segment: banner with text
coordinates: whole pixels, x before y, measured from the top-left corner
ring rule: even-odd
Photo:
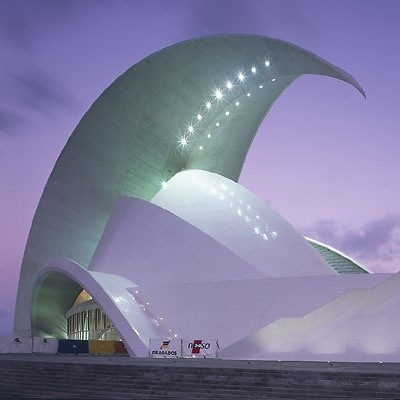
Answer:
[[[177,358],[181,357],[181,339],[150,339],[149,348],[149,354],[151,358]]]
[[[218,348],[219,350],[218,340],[214,339],[198,339],[192,340],[182,339],[182,357],[187,358],[218,358]]]

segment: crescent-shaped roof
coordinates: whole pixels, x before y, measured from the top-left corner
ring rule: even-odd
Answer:
[[[135,196],[149,201],[158,191],[162,183],[184,169],[203,169],[237,181],[250,146],[260,124],[276,99],[293,80],[304,74],[326,75],[348,82],[364,94],[361,88],[350,75],[307,51],[279,40],[256,36],[232,36],[211,37],[193,40],[178,44],[151,55],[129,69],[112,83],[94,103],[83,117],[69,139],[58,159],[47,183],[35,214],[26,247],[22,265],[18,292],[15,325],[16,332],[30,331],[28,314],[31,300],[23,291],[32,274],[47,260],[56,257],[65,257],[75,260],[86,268],[89,264],[115,202],[120,196]],[[71,294],[72,301],[77,292]],[[40,317],[35,320],[40,325]]]

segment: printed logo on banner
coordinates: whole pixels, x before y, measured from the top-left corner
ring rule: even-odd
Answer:
[[[203,340],[199,339],[201,340],[194,340],[193,342],[189,342],[188,345],[188,349],[189,349],[193,350],[190,352],[193,354],[200,354],[200,350],[203,349],[208,350],[211,346],[211,344],[207,342],[203,343]]]
[[[175,358],[181,356],[181,340],[174,340],[168,339],[170,340],[158,339],[150,339],[150,356],[156,358],[166,358],[170,357]]]
[[[172,340],[165,340],[167,341],[163,341],[162,345],[160,346],[160,350],[165,349],[167,349],[171,341]]]
[[[185,357],[195,358],[199,357],[206,358],[216,358],[218,355],[218,348],[219,350],[218,340],[214,339],[200,339],[190,340],[182,339],[182,356]]]

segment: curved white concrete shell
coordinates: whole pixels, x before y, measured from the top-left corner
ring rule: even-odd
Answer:
[[[363,93],[360,87],[353,78],[338,68],[310,53],[295,46],[278,40],[254,36],[219,36],[188,41],[168,48],[150,56],[131,68],[117,79],[95,102],[79,123],[62,152],[46,185],[33,221],[26,247],[21,271],[15,319],[15,330],[20,335],[30,335],[30,298],[24,294],[24,288],[40,266],[48,259],[61,256],[71,258],[87,269],[116,200],[122,196],[135,196],[148,201],[160,190],[162,180],[167,180],[183,169],[201,169],[217,173],[235,181],[238,179],[246,154],[259,125],[275,100],[292,81],[303,74],[317,74],[331,76],[350,83]],[[61,309],[67,309],[77,293],[71,291],[59,299]],[[36,316],[33,330],[42,331],[48,314]],[[60,281],[60,293],[64,284]]]
[[[204,281],[263,278],[265,275],[244,259],[237,256],[233,251],[214,240],[206,233],[200,231],[197,226],[192,224],[149,202],[140,199],[124,197],[117,202],[89,268],[91,271],[111,273],[126,277],[139,285],[146,285],[180,283],[186,283],[196,281]]]
[[[261,271],[265,277],[321,275],[335,273],[296,230],[276,212],[263,201],[242,186],[217,174],[199,170],[188,170],[179,173],[169,180],[151,201],[166,209],[200,229]]]
[[[356,357],[388,359],[388,348],[400,360],[399,346],[378,346],[382,330],[375,328],[376,317],[390,329],[396,329],[400,321],[393,308],[400,300],[395,288],[399,278],[390,274],[348,274],[365,271],[342,253],[313,241],[318,251],[271,207],[237,183],[246,155],[260,123],[281,92],[301,74],[320,74],[340,79],[351,84],[364,94],[357,82],[349,75],[305,50],[277,40],[253,36],[221,36],[194,40],[176,45],[149,56],[122,75],[99,97],[79,123],[60,156],[45,188],[33,221],[21,270],[15,321],[15,334],[66,338],[66,314],[83,288],[111,321],[132,356],[147,356],[149,339],[206,337],[219,339],[222,357],[230,358],[325,359],[350,360],[353,356],[346,344],[356,334],[360,343]],[[375,327],[365,330],[357,322]],[[337,336],[328,335],[330,328]],[[388,314],[378,314],[377,308]]]
[[[43,267],[39,269],[35,279],[26,289],[32,296],[33,317],[36,315],[35,308],[42,307],[48,309],[49,305],[52,300],[57,304],[57,296],[50,298],[47,292],[42,290],[44,285],[48,284],[47,280],[53,280],[61,277],[65,280],[77,285],[90,293],[102,309],[107,310],[107,314],[118,327],[120,335],[126,344],[128,350],[131,355],[142,356],[148,355],[147,343],[144,343],[142,339],[152,337],[161,333],[156,331],[154,326],[149,320],[141,318],[142,310],[139,305],[132,296],[126,289],[137,285],[121,276],[88,271],[73,261],[66,259],[51,259]],[[63,337],[66,332],[59,332],[59,337]],[[51,322],[56,325],[56,320]]]

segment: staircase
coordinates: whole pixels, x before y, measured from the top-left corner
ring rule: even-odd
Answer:
[[[327,399],[400,399],[400,364],[371,364],[296,362],[277,362],[214,360],[174,360],[132,359],[128,357],[54,356],[0,355],[0,398],[57,398],[170,399]]]

